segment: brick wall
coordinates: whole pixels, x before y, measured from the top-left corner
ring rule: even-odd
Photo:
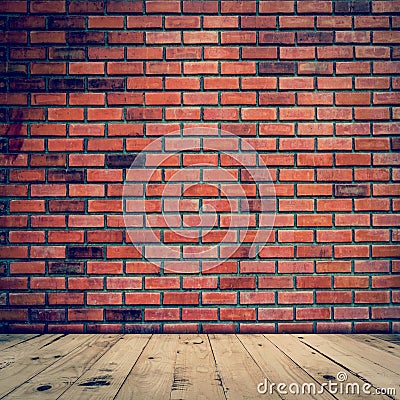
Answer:
[[[399,156],[400,110],[400,1],[337,0],[259,1],[138,1],[134,0],[82,1],[1,1],[0,6],[0,52],[1,178],[0,317],[1,331],[62,332],[399,332],[399,236],[400,182]],[[273,188],[276,214],[273,228],[269,227],[260,197],[264,187]],[[128,168],[140,159],[137,171]]]

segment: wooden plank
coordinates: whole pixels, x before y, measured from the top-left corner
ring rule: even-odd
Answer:
[[[388,376],[391,375],[397,376],[396,380],[399,379],[400,373],[400,359],[390,354],[384,353],[382,351],[364,343],[358,342],[347,335],[329,335],[324,336],[318,335],[302,335],[302,339],[300,340],[310,345],[310,341],[321,346],[326,347],[326,343],[329,342],[329,346],[339,354],[342,354],[350,356],[355,356],[364,362],[365,366],[371,366],[371,368],[374,372],[383,369],[382,373]]]
[[[354,373],[370,382],[374,387],[383,388],[395,388],[400,397],[400,359],[363,343],[353,340],[346,335],[302,335],[301,341],[316,350],[340,364],[344,365]]]
[[[88,400],[92,399],[101,400],[109,400],[115,397],[127,376],[150,339],[151,335],[125,335],[116,343],[88,370],[68,389],[58,398],[58,400],[83,399]]]
[[[178,335],[163,335],[153,335],[145,349],[141,355],[122,386],[115,399],[122,400],[139,399],[164,400],[169,398],[174,379],[174,369],[178,345]]]
[[[225,400],[226,398],[222,387],[218,379],[217,368],[212,353],[209,341],[207,335],[180,335],[174,372],[174,380],[170,397],[170,400]]]
[[[380,350],[387,352],[396,357],[400,357],[400,345],[380,338],[374,335],[362,334],[351,335],[350,338],[357,341],[373,347]]]
[[[376,337],[389,342],[400,346],[400,335],[398,334],[373,334],[375,335],[370,335]]]
[[[0,397],[5,395],[29,379],[42,371],[85,341],[85,336],[73,335],[66,336],[60,335],[43,335],[3,351],[0,355],[0,366],[2,366],[0,376]],[[31,346],[31,342],[35,342],[35,346]],[[36,344],[41,341],[41,346]]]
[[[20,386],[4,398],[8,400],[26,398],[31,400],[38,399],[42,400],[51,399],[56,399],[66,390],[95,362],[120,338],[120,335],[83,335],[83,342],[69,350],[62,359],[58,358],[55,362]],[[69,347],[68,343],[65,343],[65,347]],[[48,350],[44,350],[47,354]]]
[[[36,367],[40,370],[44,369],[45,365],[42,369],[38,367],[47,360],[41,360],[37,353],[42,349],[50,347],[62,339],[64,335],[57,334],[53,335],[40,335],[28,341],[23,342],[4,350],[0,354],[0,396],[5,394],[35,374]],[[33,369],[33,374],[30,373],[29,369]],[[20,379],[19,377],[24,377]]]
[[[249,354],[235,335],[230,335],[219,334],[215,335],[209,335],[211,346],[215,359],[221,382],[225,393],[226,399],[230,400],[261,399],[266,399],[265,394],[261,394],[257,390],[258,385],[263,382],[265,377],[263,372]],[[275,392],[272,396],[268,396],[268,398],[279,399]]]
[[[38,336],[38,334],[1,334],[0,337],[0,351],[1,351],[7,348],[12,347],[20,343],[22,343],[34,338]]]
[[[0,354],[0,369],[2,368],[1,365],[6,359],[7,357],[11,357],[13,360],[17,360],[23,357],[28,357],[30,353],[31,353],[44,346],[48,345],[48,344],[61,338],[63,335],[57,334],[59,335],[45,335],[37,336],[33,338],[28,341],[22,341],[2,350]]]
[[[252,335],[245,335],[241,334],[237,337],[261,369],[270,384],[271,382],[276,384],[283,383],[289,384],[294,383],[301,387],[303,383],[312,382],[319,386],[317,381],[313,381],[307,373],[276,346],[269,341],[262,335],[258,334]],[[331,400],[332,396],[325,391],[321,394],[307,394],[307,399],[322,399]],[[283,397],[288,400],[290,399],[299,400],[299,395],[288,391]]]
[[[288,356],[293,361],[300,366],[315,380],[321,383],[329,384],[329,380],[338,383],[337,376],[338,372],[345,372],[348,378],[345,382],[350,383],[357,383],[361,389],[365,381],[362,380],[353,373],[345,368],[345,365],[339,364],[301,342],[298,338],[290,335],[267,334],[263,335]],[[347,394],[339,392],[335,394],[335,398],[344,400],[355,399],[371,399],[371,395],[364,393],[360,390],[360,394]],[[374,400],[389,399],[384,395],[374,395]]]

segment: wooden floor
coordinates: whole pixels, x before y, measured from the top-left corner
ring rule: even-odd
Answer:
[[[400,337],[396,335],[183,335],[0,335],[0,399],[39,399],[108,400],[145,399],[153,400],[204,399],[216,400],[223,399],[377,399],[400,398]],[[296,389],[306,383],[314,384],[318,391],[322,383],[338,383],[345,378],[345,383],[359,384],[361,395],[340,393],[332,394],[325,391],[321,394],[295,394]],[[374,393],[377,388],[389,389],[392,394],[386,395],[363,393],[362,386],[369,383],[373,387],[369,390]],[[285,383],[287,392],[259,393],[269,389],[271,383]]]

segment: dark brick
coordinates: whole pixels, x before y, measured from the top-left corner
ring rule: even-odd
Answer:
[[[3,214],[7,212],[7,208],[8,202],[6,201],[0,201],[0,214]]]
[[[68,36],[68,43],[71,44],[104,44],[105,42],[105,37],[103,32],[70,32]]]
[[[85,48],[73,48],[70,47],[66,48],[50,48],[49,51],[49,58],[51,59],[64,60],[84,60],[85,58]]]
[[[45,17],[41,16],[29,16],[25,17],[23,16],[20,16],[16,17],[11,17],[9,20],[9,25],[10,29],[16,30],[19,29],[38,29],[45,28]]]
[[[259,73],[260,75],[267,74],[294,74],[295,72],[295,63],[293,62],[261,62],[259,65]]]
[[[140,321],[142,318],[142,311],[139,309],[106,309],[106,320],[109,321]]]
[[[6,81],[7,83],[6,79],[2,78],[4,79],[0,79],[0,92],[3,92],[7,90],[7,85]]]
[[[105,324],[102,323],[98,324],[87,324],[86,327],[86,333],[91,334],[102,334],[106,333],[107,334],[111,334],[122,333],[123,331],[123,325],[121,324]]]
[[[110,155],[106,155],[106,165],[110,168],[129,168],[133,162],[134,162],[137,156],[137,154],[108,154]]]
[[[60,29],[64,30],[73,29],[84,29],[85,27],[85,18],[83,17],[78,16],[58,17],[50,16],[52,17],[48,17],[48,25],[49,29],[53,29],[55,30]]]
[[[11,332],[13,327],[11,326],[7,326],[8,323],[13,321],[18,322],[26,322],[28,316],[27,314],[27,310],[25,309],[6,309],[2,308],[0,311],[0,321],[4,323],[5,321],[5,332]],[[4,328],[0,328],[0,330],[2,329]]]
[[[15,63],[4,63],[0,64],[0,73],[5,75],[14,76],[23,75],[27,75],[28,71],[27,64]]]
[[[62,90],[68,91],[71,90],[83,90],[84,88],[84,78],[50,78],[49,81],[49,89],[57,91]]]
[[[45,110],[41,108],[35,108],[31,107],[29,108],[15,108],[9,109],[10,111],[9,113],[9,117],[11,121],[25,121],[34,120],[36,121],[41,120],[45,121]]]
[[[7,232],[3,231],[0,231],[0,244],[5,244],[7,241]]]
[[[84,0],[86,1],[78,0],[72,0],[69,6],[69,12],[71,13],[94,14],[100,14],[104,13],[104,9],[105,9],[103,0]]]
[[[313,61],[309,62],[299,62],[298,65],[298,74],[301,75],[331,75],[333,72],[333,63],[327,62],[318,62]]]
[[[392,150],[400,150],[400,138],[392,138],[391,141]]]
[[[84,212],[85,208],[85,201],[83,200],[50,200],[49,203],[49,211],[52,213],[61,213],[68,212],[77,213]]]
[[[392,50],[392,59],[400,59],[400,47],[394,47]]]
[[[336,184],[335,187],[335,197],[364,197],[369,196],[370,192],[370,189],[368,184]]]
[[[4,276],[7,275],[7,263],[3,262],[0,262],[0,276]]]
[[[66,317],[66,313],[65,309],[31,309],[30,312],[30,318],[32,322],[46,322],[46,321],[50,322],[65,321]]]
[[[2,47],[0,47],[0,60],[5,60],[6,58],[7,51],[6,48]]]
[[[45,59],[46,57],[46,49],[43,47],[17,47],[15,48],[10,48],[10,58],[13,59],[21,61],[24,60],[28,60]]]
[[[0,108],[0,121],[4,122],[5,120],[6,122],[7,110],[6,108]],[[20,114],[13,114],[14,116],[13,120],[22,120],[19,118],[16,117]],[[10,111],[13,112],[13,110]]]
[[[110,13],[142,13],[143,9],[143,2],[140,0],[108,0],[107,3],[107,12]]]
[[[5,262],[0,262],[0,276],[3,276],[7,274],[7,263]]]
[[[99,259],[103,258],[104,254],[103,247],[99,246],[68,246],[67,249],[67,254],[68,258],[73,259],[80,259],[84,258],[93,259]]]
[[[57,167],[65,166],[66,164],[66,155],[64,154],[32,154],[31,156],[31,160],[30,165],[33,166],[45,166],[54,167],[59,166]]]
[[[25,136],[26,134],[26,125],[25,125],[17,123],[15,124],[11,124],[3,125],[4,129],[2,132],[3,137],[4,136],[12,137],[21,136]]]
[[[254,258],[256,254],[255,251],[255,249],[250,246],[239,246],[229,257],[230,259],[237,258],[246,258],[246,259],[250,258]]]
[[[29,92],[36,91],[41,91],[45,90],[45,79],[43,78],[16,78],[14,79],[10,79],[9,83],[11,91],[25,91]]]
[[[10,139],[8,143],[8,147],[10,152],[17,152],[21,151],[21,149],[25,141],[25,139],[19,138],[17,139]],[[6,147],[5,145],[4,150]],[[1,140],[0,142],[1,144]]]
[[[334,37],[333,32],[325,32],[321,31],[317,32],[313,32],[309,31],[311,32],[297,32],[297,42],[303,44],[325,43],[333,43],[333,41]]]
[[[283,45],[288,44],[286,45],[294,44],[294,32],[264,32],[260,31],[259,38],[260,43],[271,44],[279,44]]]
[[[83,183],[84,181],[84,171],[82,170],[49,170],[48,173],[48,181],[51,182],[57,182],[78,183]]]
[[[1,138],[0,141],[0,149],[1,153],[5,153],[7,148],[7,139],[3,138]],[[12,151],[12,148],[10,148],[10,151]]]
[[[122,78],[89,78],[88,81],[88,86],[89,90],[107,90],[124,89],[124,79]]]
[[[156,334],[157,333],[161,333],[161,328],[159,324],[134,324],[136,325],[131,324],[127,324],[126,326],[125,324],[125,333],[130,334],[147,334],[152,333]]]
[[[10,139],[9,144],[9,151],[12,152],[19,152],[21,149],[24,143],[25,139]]]
[[[83,274],[84,272],[84,263],[82,262],[50,262],[48,267],[50,275],[51,274],[63,274],[72,275]]]
[[[335,5],[335,13],[347,14],[348,13],[369,13],[370,11],[370,0],[338,0],[334,3]]]
[[[0,172],[0,182],[2,183],[6,182],[7,176],[7,171],[5,169],[1,169]],[[2,211],[2,202],[0,202],[0,214]]]

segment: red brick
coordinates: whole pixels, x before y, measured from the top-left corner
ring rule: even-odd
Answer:
[[[334,318],[340,320],[344,320],[348,319],[352,320],[363,319],[368,319],[369,317],[369,312],[368,307],[336,307],[338,308],[334,308]]]
[[[110,13],[141,13],[143,10],[143,6],[141,2],[137,0],[131,1],[127,1],[111,0],[107,2],[107,12]]]
[[[223,75],[232,74],[236,75],[239,74],[254,74],[256,69],[256,67],[254,62],[222,62],[221,65],[221,72]]]
[[[89,29],[112,29],[123,28],[124,21],[124,17],[112,16],[103,17],[101,16],[90,16],[88,19],[88,25]]]
[[[218,43],[218,32],[210,32],[202,31],[200,32],[184,32],[183,35],[183,42],[186,44],[213,44]]]
[[[281,47],[280,50],[280,56],[282,60],[295,60],[314,59],[315,57],[315,48],[313,47]]]
[[[351,291],[322,291],[316,293],[316,303],[336,304],[347,303],[351,303],[352,295]]]
[[[190,320],[199,321],[203,320],[207,321],[212,320],[217,320],[218,310],[214,308],[189,308],[187,309],[182,309],[182,320]]]
[[[221,308],[220,311],[220,319],[223,320],[255,320],[256,316],[255,309],[247,308]]]
[[[256,9],[256,2],[251,0],[228,1],[227,1],[223,0],[221,3],[221,12],[224,13],[255,13]]]
[[[192,304],[190,305],[198,305],[199,303],[199,293],[193,292],[187,293],[165,292],[163,298],[163,304],[167,304],[169,305],[173,304],[186,305]]]
[[[204,16],[203,19],[203,28],[206,29],[237,28],[238,26],[238,17],[236,16]],[[247,27],[242,25],[243,28]]]
[[[328,90],[341,89],[351,89],[352,87],[352,78],[350,77],[318,77],[317,80],[318,89]]]
[[[293,13],[294,11],[294,2],[292,1],[285,1],[287,0],[279,2],[261,1],[259,4],[259,12],[262,13],[272,14],[279,13]]]
[[[191,13],[210,14],[217,13],[218,11],[218,1],[210,0],[206,2],[194,2],[190,0],[185,0],[183,3],[183,12],[186,13]]]
[[[256,42],[256,32],[248,31],[239,31],[235,32],[222,32],[221,35],[221,44],[255,44]]]
[[[298,291],[300,292],[278,292],[278,303],[281,304],[312,304],[313,302],[313,293],[311,292],[302,292]]]
[[[235,60],[239,59],[239,49],[237,48],[229,47],[225,47],[217,46],[219,47],[214,47],[210,46],[212,47],[205,47],[204,50],[204,58],[205,60],[210,59],[216,60],[223,59],[230,59]]]
[[[259,308],[258,315],[259,319],[262,320],[292,320],[294,317],[294,313],[292,308],[281,307],[279,308]]]
[[[68,320],[71,321],[102,321],[103,319],[103,310],[101,309],[69,309],[68,312]]]
[[[125,296],[125,303],[128,305],[159,305],[160,303],[160,294],[158,293],[126,293]]]
[[[161,28],[162,26],[162,17],[160,16],[145,16],[142,15],[138,16],[128,16],[127,19],[127,29],[144,28]]]
[[[331,317],[331,310],[328,308],[297,308],[296,311],[296,319],[301,320],[311,320],[330,319]]]
[[[182,10],[181,9],[180,1],[163,1],[159,0],[151,1],[153,0],[149,1],[146,1],[146,10],[144,10],[148,13],[178,13]]]
[[[286,120],[313,120],[315,116],[315,110],[312,108],[307,108],[297,107],[295,108],[281,108],[279,112],[281,120],[285,121]]]

